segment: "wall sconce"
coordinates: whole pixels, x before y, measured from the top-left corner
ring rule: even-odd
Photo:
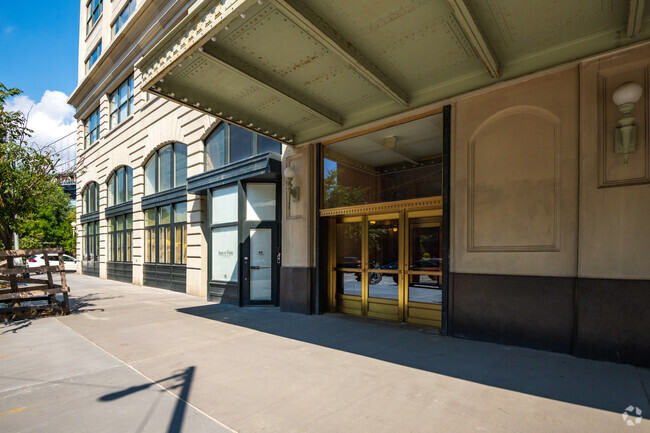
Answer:
[[[629,154],[636,150],[636,125],[634,124],[635,118],[630,114],[634,107],[634,104],[641,98],[643,88],[638,84],[634,82],[625,82],[618,87],[614,92],[612,98],[614,102],[618,107],[623,116],[618,122],[620,126],[615,129],[615,153],[620,154],[622,153],[624,157],[624,165],[628,165]]]
[[[292,182],[296,175],[295,169],[291,166],[287,166],[283,173],[287,181],[286,186],[287,184],[287,192],[290,198],[297,202],[300,198],[300,187],[294,186]]]

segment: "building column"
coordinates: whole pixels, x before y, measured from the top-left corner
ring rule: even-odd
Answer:
[[[317,219],[315,213],[316,187],[318,183],[316,177],[316,166],[314,147],[307,145],[296,148],[287,148],[283,158],[283,170],[289,166],[294,168],[296,175],[292,182],[293,186],[300,188],[298,200],[287,195],[286,179],[282,179],[282,204],[283,208],[282,227],[282,262],[279,294],[281,311],[311,314],[315,312],[315,291],[316,273],[315,260],[316,252],[315,223]]]

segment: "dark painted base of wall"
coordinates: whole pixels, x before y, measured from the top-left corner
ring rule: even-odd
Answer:
[[[640,366],[650,367],[650,281],[641,280],[579,279],[577,294],[577,338],[573,353],[582,357],[628,363]]]
[[[143,282],[145,286],[149,286],[186,293],[186,265],[152,264],[146,263],[144,266]]]
[[[86,262],[82,263],[82,274],[95,277],[99,277],[100,273],[100,269],[99,262],[92,263],[90,262]],[[91,264],[86,264],[86,263],[90,263]]]
[[[650,324],[650,281],[628,280],[606,280],[547,277],[467,274],[450,274],[450,312],[449,335],[460,337],[567,353],[593,359],[629,363],[641,366],[650,366],[650,339],[647,334]]]
[[[107,262],[107,278],[111,280],[119,281],[127,283],[132,283],[133,278],[132,263],[122,262]]]
[[[313,314],[315,310],[315,281],[316,269],[312,267],[283,267],[281,269],[279,299],[280,297],[280,307],[281,311],[308,314]]]
[[[236,305],[240,306],[239,291],[239,285],[236,283],[223,283],[211,282],[208,286],[208,301]]]

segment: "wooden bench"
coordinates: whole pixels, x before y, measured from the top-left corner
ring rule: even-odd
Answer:
[[[18,250],[10,250],[0,251],[0,282],[4,282],[8,287],[0,287],[0,303],[9,304],[4,308],[0,308],[0,314],[27,312],[45,310],[60,309],[63,314],[69,314],[69,301],[68,297],[69,289],[66,282],[65,268],[63,258],[63,248],[50,248],[48,249]],[[38,254],[42,254],[45,262],[45,266],[31,268],[23,267],[17,267],[13,260],[17,258],[27,258]],[[21,302],[32,301],[40,301],[48,301],[48,305],[20,306]],[[30,278],[30,273],[45,273],[46,279]],[[54,284],[52,274],[59,271],[61,284]],[[50,264],[49,255],[58,255],[58,264]],[[62,294],[62,300],[57,299],[57,294]]]

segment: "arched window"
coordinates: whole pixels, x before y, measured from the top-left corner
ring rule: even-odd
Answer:
[[[224,122],[220,124],[208,137],[205,141],[205,171],[222,167],[228,164],[242,160],[251,156],[269,152],[282,153],[282,144],[265,136],[257,134],[246,129],[233,125]]]
[[[132,211],[128,204],[132,201],[133,181],[133,171],[130,167],[126,166],[113,171],[107,182],[108,192],[108,206],[106,211],[108,232],[107,241],[107,278],[130,282],[132,278],[130,267],[123,265],[132,263],[132,243],[133,221]],[[126,203],[128,206],[118,206]]]
[[[95,182],[91,182],[85,189],[82,195],[82,214],[85,214],[95,212],[99,210],[99,185]]]
[[[145,195],[161,192],[169,189],[185,185],[187,178],[187,145],[179,143],[172,143],[157,150],[151,157],[145,166]]]
[[[107,206],[112,206],[123,203],[128,202],[132,200],[133,180],[133,170],[129,167],[122,167],[114,172],[110,177],[108,181],[108,202]]]
[[[83,216],[89,214],[99,211],[99,186],[96,182],[92,182],[87,185],[82,194],[82,232],[81,240],[82,270],[84,274],[99,276],[98,264],[99,262],[99,215],[89,215],[85,219]]]

